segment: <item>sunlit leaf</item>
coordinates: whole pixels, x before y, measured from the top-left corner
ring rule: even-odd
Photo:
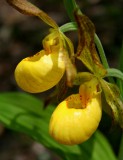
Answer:
[[[68,146],[59,144],[52,139],[49,135],[48,130],[49,120],[54,108],[52,105],[49,106],[45,109],[43,109],[43,103],[38,99],[30,95],[21,93],[15,93],[17,92],[13,93],[1,93],[0,96],[0,120],[6,127],[19,132],[24,133],[26,134],[53,151],[60,156],[64,160],[86,160],[84,159],[91,160],[107,160],[111,159],[112,160],[116,160],[115,156],[112,151],[111,147],[105,138],[101,133],[97,131],[89,140],[84,143],[80,145]]]
[[[119,90],[116,85],[109,83],[102,79],[103,80],[100,80],[103,91],[105,95],[106,100],[110,107],[111,107],[114,120],[114,121],[118,122],[122,129],[123,127],[123,104],[120,98],[120,95]]]
[[[41,19],[50,26],[54,28],[57,28],[58,27],[54,20],[47,15],[47,14],[37,7],[31,3],[26,0],[6,0],[8,3],[20,12],[24,14],[36,16],[40,18]]]

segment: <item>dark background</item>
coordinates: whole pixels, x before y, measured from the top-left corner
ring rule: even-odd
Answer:
[[[5,0],[0,0],[0,92],[16,91],[20,91],[14,80],[14,70],[17,64],[21,59],[25,57],[30,56],[42,49],[42,41],[43,37],[47,35],[49,27],[36,17],[34,17],[23,15],[8,5]],[[93,22],[96,28],[96,32],[98,35],[103,45],[110,67],[118,67],[118,60],[123,37],[123,0],[79,0],[77,1],[83,13],[87,15]],[[50,152],[37,143],[22,134],[18,134],[6,129],[1,125],[0,128],[0,160],[42,160],[59,159]],[[32,0],[33,3],[46,12],[57,22],[59,26],[69,21],[69,19],[66,12],[62,1],[54,0],[48,0],[42,1],[36,0]],[[75,43],[75,49],[77,42],[77,33],[66,33]],[[41,95],[44,96],[44,94]]]

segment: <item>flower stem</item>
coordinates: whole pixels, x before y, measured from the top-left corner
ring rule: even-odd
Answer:
[[[109,68],[109,67],[105,54],[103,47],[99,38],[97,35],[98,34],[95,34],[95,38],[94,36],[96,46],[97,46],[100,56],[101,59],[103,64],[106,69]]]
[[[122,134],[120,146],[118,157],[118,160],[122,160],[123,158],[123,132]]]
[[[73,13],[76,8],[77,8],[77,4],[76,4],[75,0],[63,0],[64,4],[65,7],[69,17],[71,21],[74,21],[74,14]]]

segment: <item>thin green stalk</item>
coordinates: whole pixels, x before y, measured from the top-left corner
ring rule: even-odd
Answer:
[[[118,156],[118,160],[123,160],[123,131],[122,133],[121,140],[119,150]],[[122,43],[120,54],[119,63],[119,67],[120,71],[122,71],[123,73],[123,62],[122,64],[123,56],[123,40]],[[123,99],[123,82],[122,81],[118,79],[117,82],[118,85],[120,89],[122,101]]]
[[[122,42],[121,51],[120,51],[119,64],[119,68],[123,73],[123,62],[122,64],[123,58],[123,40]]]
[[[119,67],[118,67],[120,71],[122,71],[123,73],[123,62],[122,64],[123,56],[123,41],[122,44],[119,58]],[[123,81],[122,81],[119,79],[117,79],[117,85],[119,86],[120,92],[122,96],[122,101],[123,99]],[[123,79],[123,76],[122,77]]]
[[[122,134],[120,146],[118,157],[118,160],[123,160],[123,132]]]
[[[123,83],[123,72],[122,72],[118,69],[112,68],[108,68],[107,71],[107,73],[106,77],[115,77],[121,80],[122,80]]]
[[[96,33],[94,39],[95,37],[95,43],[98,49],[100,56],[102,62],[105,68],[108,69],[109,67],[105,54],[103,47],[99,38]]]
[[[75,31],[77,30],[77,26],[76,22],[70,22],[68,23],[67,23],[63,25],[59,28],[61,32]]]
[[[109,67],[107,59],[105,55],[105,53],[103,47],[99,38],[96,33],[95,34],[94,38],[95,42],[96,45],[101,59],[103,66],[107,69],[109,69]],[[114,83],[115,83],[113,77],[108,77],[109,82]]]
[[[64,4],[65,7],[69,17],[71,21],[75,21],[74,18],[74,14],[73,13],[77,6],[76,2],[74,1],[76,0],[63,0]]]

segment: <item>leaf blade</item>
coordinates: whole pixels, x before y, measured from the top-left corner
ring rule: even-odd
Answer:
[[[88,159],[89,160],[99,160],[100,155],[100,154],[104,154],[106,156],[102,158],[104,158],[107,160],[112,156],[112,160],[116,160],[114,154],[113,156],[113,152],[108,149],[108,147],[107,146],[108,154],[104,152],[103,152],[105,145],[109,146],[108,142],[105,142],[106,141],[104,137],[100,139],[99,135],[101,135],[101,133],[97,131],[92,137],[91,139],[81,145],[67,146],[59,144],[56,142],[49,136],[48,131],[48,123],[51,115],[53,111],[54,107],[52,106],[51,105],[44,110],[43,108],[43,104],[41,101],[34,97],[27,94],[18,93],[14,92],[16,93],[1,93],[0,96],[0,121],[6,125],[6,127],[7,127],[16,131],[22,132],[30,136],[36,140],[37,141],[41,143],[46,147],[47,147],[55,152],[65,160],[75,160],[75,158],[79,160],[82,160],[83,156],[83,160]],[[98,146],[100,146],[102,153],[96,151]],[[102,140],[107,144],[102,145]],[[89,146],[93,144],[93,148]],[[104,159],[100,159],[100,160],[104,160]]]

